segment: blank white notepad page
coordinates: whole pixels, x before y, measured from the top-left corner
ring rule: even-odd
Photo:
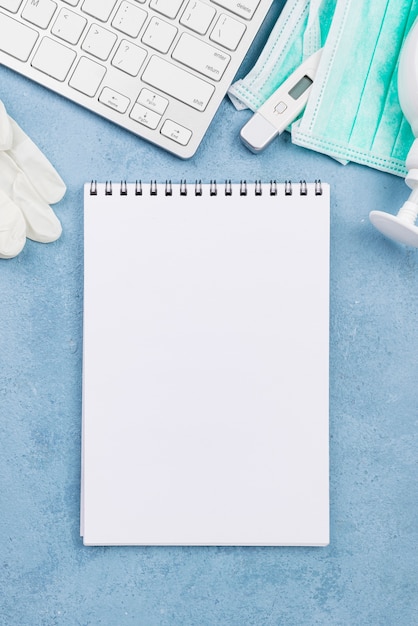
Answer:
[[[242,196],[239,185],[232,185],[232,195],[226,195],[223,184],[212,197],[208,185],[187,187],[187,195],[180,195],[180,185],[172,185],[172,195],[166,195],[166,185],[141,185],[142,195],[135,195],[135,185],[113,186],[112,195],[105,195],[104,185],[98,185],[94,196],[90,184],[85,186],[85,210],[82,519],[81,531],[86,545],[138,544],[211,545],[325,545],[329,542],[328,462],[329,221],[329,186],[307,186],[307,195],[301,195],[299,185],[293,185],[292,195],[285,195],[283,185],[277,186],[277,195],[270,195],[270,184],[262,184],[260,196],[252,184]]]

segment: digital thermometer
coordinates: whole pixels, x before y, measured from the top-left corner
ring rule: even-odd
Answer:
[[[281,134],[298,116],[306,105],[313,83],[322,53],[322,47],[298,67],[264,103],[241,129],[240,136],[244,144],[253,152],[257,153],[265,149],[277,135]]]

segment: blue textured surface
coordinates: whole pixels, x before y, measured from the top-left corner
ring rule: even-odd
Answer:
[[[10,626],[36,625],[245,626],[373,626],[418,625],[417,496],[418,252],[383,239],[367,221],[371,208],[396,212],[409,193],[402,179],[352,164],[344,167],[327,157],[293,146],[287,133],[262,155],[253,156],[239,143],[238,132],[249,113],[239,113],[225,100],[197,156],[184,163],[4,68],[0,67],[1,95],[10,113],[51,159],[68,185],[68,193],[55,209],[63,223],[63,236],[54,244],[43,245],[29,241],[18,258],[0,262],[1,411],[0,432],[0,624]],[[82,343],[82,187],[85,180],[213,179],[322,179],[332,184],[331,301],[331,545],[326,548],[84,548],[79,534],[80,428]],[[256,58],[256,47],[247,59],[247,70]]]

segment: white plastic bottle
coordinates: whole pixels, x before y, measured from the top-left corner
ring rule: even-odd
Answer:
[[[405,117],[410,124],[415,138],[407,157],[406,164],[408,171],[405,182],[413,191],[396,216],[380,211],[372,211],[369,216],[373,225],[385,235],[395,240],[410,246],[418,247],[418,228],[415,224],[418,216],[418,18],[411,28],[406,38],[400,55],[398,73],[398,92],[400,104]]]

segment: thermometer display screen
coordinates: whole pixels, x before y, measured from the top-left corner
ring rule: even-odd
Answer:
[[[305,75],[296,83],[288,93],[295,101],[312,85],[313,81],[312,79]]]

